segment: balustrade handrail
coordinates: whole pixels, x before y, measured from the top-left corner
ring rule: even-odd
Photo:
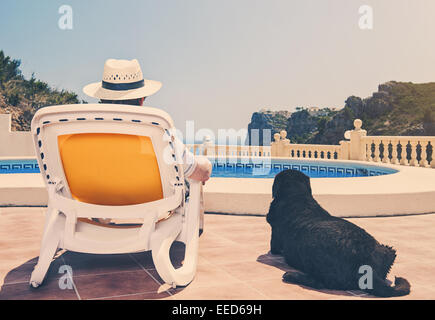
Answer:
[[[264,148],[269,149],[272,147],[270,146],[266,146],[246,145],[213,145],[209,147],[212,148]],[[336,148],[340,148],[340,145],[332,145],[312,144],[294,144],[292,143],[287,146],[294,147],[315,147]],[[195,147],[199,147],[203,148],[205,144],[186,144],[185,146],[189,148]]]
[[[192,151],[196,155],[206,155],[213,156],[211,155],[224,156],[233,156],[264,157],[271,156],[271,146],[261,146],[239,145],[218,145],[210,144],[212,145],[200,144],[186,144],[186,148]]]
[[[307,147],[312,148],[339,148],[342,146],[338,145],[330,145],[312,144],[289,144],[288,146],[291,148],[300,148],[298,147],[305,148]]]
[[[435,136],[365,136],[360,138],[364,140],[376,139],[380,140],[384,139],[397,140],[435,140]]]

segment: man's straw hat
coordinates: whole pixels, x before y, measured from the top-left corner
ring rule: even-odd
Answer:
[[[96,98],[108,100],[126,100],[140,98],[149,96],[157,92],[161,88],[162,83],[158,81],[144,79],[140,66],[137,60],[123,60],[109,59],[105,62],[102,82],[91,83],[83,88],[83,92],[89,96]]]

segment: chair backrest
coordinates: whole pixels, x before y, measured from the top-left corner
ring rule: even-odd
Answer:
[[[172,195],[174,191],[174,184],[183,182],[183,171],[180,163],[176,162],[180,153],[173,141],[175,132],[172,120],[164,111],[153,108],[107,104],[83,104],[41,108],[36,114],[32,122],[32,129],[39,166],[47,184],[62,182],[65,187],[65,195],[83,202],[104,205],[132,205],[156,200]]]
[[[70,134],[58,136],[58,144],[62,163],[72,197],[87,203],[107,205],[127,205],[143,203],[163,198],[163,193],[160,173],[154,149],[150,137],[120,134],[96,133],[82,133],[80,134]]]

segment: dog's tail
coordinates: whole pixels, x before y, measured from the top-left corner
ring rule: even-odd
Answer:
[[[376,247],[378,248],[372,252],[372,256],[373,266],[374,269],[378,274],[381,278],[385,279],[391,268],[396,258],[396,251],[392,247],[381,245]]]
[[[387,284],[385,280],[379,277],[375,273],[373,284],[373,288],[370,293],[380,297],[395,297],[408,295],[410,292],[411,285],[406,279],[399,277],[395,277],[395,282],[393,287]]]

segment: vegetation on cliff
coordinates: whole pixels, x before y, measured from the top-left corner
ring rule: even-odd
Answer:
[[[35,112],[42,107],[52,105],[80,103],[77,94],[64,90],[57,90],[52,88],[46,83],[37,79],[32,75],[30,79],[25,79],[20,69],[21,60],[15,60],[10,57],[5,55],[0,49],[0,113],[10,113],[12,116],[12,130],[21,131],[30,130],[30,122]]]

